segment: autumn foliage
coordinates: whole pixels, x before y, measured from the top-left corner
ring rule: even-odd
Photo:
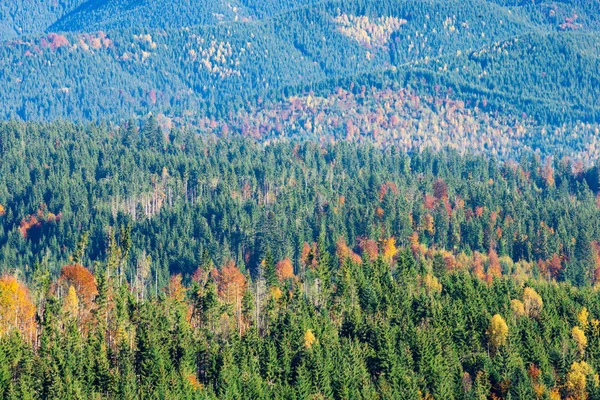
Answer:
[[[374,261],[378,257],[379,253],[377,242],[371,239],[360,238],[358,242],[359,247],[362,253],[367,255],[370,261]]]
[[[541,312],[543,307],[543,302],[541,297],[532,287],[528,287],[524,289],[523,298],[523,302],[526,314],[531,318],[537,318]]]
[[[581,356],[583,357],[586,348],[588,343],[587,338],[583,330],[576,326],[571,330],[573,340],[574,340],[577,345],[578,350]]]
[[[385,239],[383,241],[382,249],[383,253],[383,257],[388,260],[392,260],[392,259],[396,254],[398,252],[398,248],[396,246],[396,239],[393,237],[389,237],[391,238]]]
[[[276,271],[278,279],[282,281],[289,279],[293,279],[295,277],[292,263],[290,259],[289,258],[285,258],[277,263],[276,267]]]
[[[344,237],[339,237],[336,243],[336,255],[342,264],[346,259],[350,259],[354,262],[359,264],[362,263],[361,257],[357,254],[350,248],[348,246]]]
[[[64,299],[63,304],[63,309],[66,314],[70,316],[77,317],[79,308],[79,303],[76,291],[73,286],[69,286],[67,295]]]
[[[70,286],[73,286],[79,299],[87,309],[92,305],[94,299],[98,293],[96,281],[91,272],[80,264],[70,264],[62,268],[58,284],[64,287],[63,293],[67,294]]]
[[[180,273],[175,275],[171,276],[167,289],[167,293],[170,298],[180,302],[184,300],[186,293],[186,289],[182,282],[182,277]]]
[[[475,252],[473,256],[473,261],[472,259],[473,267],[473,274],[478,278],[481,280],[485,280],[486,279],[486,275],[484,271],[483,262],[483,258],[481,254],[477,252]]]
[[[428,194],[425,194],[424,197],[423,202],[424,208],[430,210],[434,208],[436,204],[436,198]]]
[[[222,268],[221,271],[214,269],[212,270],[211,275],[217,286],[219,297],[226,303],[235,305],[237,307],[241,307],[241,302],[247,285],[246,278],[235,264],[233,260],[229,260]]]
[[[594,275],[593,273],[594,282],[596,283],[600,283],[600,242],[597,241],[593,241],[592,244],[593,253],[595,262]]]
[[[312,330],[309,329],[305,331],[304,338],[304,345],[306,349],[310,349],[316,341],[316,338],[312,331]]]
[[[314,241],[311,246],[308,243],[304,243],[301,253],[300,260],[302,264],[306,267],[313,269],[317,268],[318,261],[317,256],[318,252],[317,249],[317,245]]]
[[[594,378],[594,372],[592,367],[584,361],[573,363],[570,370],[567,375],[566,380],[566,386],[571,396],[570,398],[574,400],[583,400],[587,398],[587,390],[586,392],[588,377],[593,377],[593,382],[594,380],[597,387],[598,383],[598,379],[597,374]]]
[[[395,183],[391,182],[392,181],[387,181],[387,182],[381,185],[379,192],[379,198],[381,202],[390,191],[393,195],[398,195],[399,191]]]
[[[560,257],[556,254],[553,254],[553,255],[550,261],[549,261],[547,265],[547,269],[551,277],[555,279],[558,278],[559,275],[562,269],[562,265]]]
[[[511,310],[513,311],[513,315],[518,318],[518,317],[522,317],[526,315],[524,305],[521,301],[517,299],[513,299],[512,301],[511,299]]]
[[[11,275],[5,275],[0,278],[0,335],[4,335],[14,330],[18,330],[26,339],[32,340],[35,330],[35,307],[32,302],[28,288]]]
[[[29,215],[22,220],[20,224],[19,230],[21,234],[25,239],[32,236],[41,229],[44,224],[48,223],[52,223],[59,222],[62,217],[62,213],[54,214],[51,212],[47,211],[45,204],[42,204],[38,210],[36,214]]]
[[[488,330],[488,336],[490,345],[493,349],[497,349],[501,346],[505,345],[508,335],[508,327],[504,319],[499,314],[495,314],[492,318]]]
[[[443,199],[447,199],[448,197],[448,190],[447,185],[445,181],[439,178],[434,182],[433,187],[433,189],[434,197],[441,200]]]
[[[541,171],[541,175],[547,187],[553,187],[555,184],[554,171],[551,158],[548,158],[544,164]]]
[[[495,250],[491,249],[490,250],[488,254],[488,275],[491,277],[496,278],[501,277],[502,273],[502,271],[500,263],[499,258]]]
[[[19,230],[23,238],[27,238],[30,234],[31,231],[37,229],[41,228],[42,225],[40,221],[33,215],[31,215],[21,221],[20,225]]]
[[[41,42],[42,47],[48,47],[53,50],[56,50],[61,47],[66,47],[70,44],[68,40],[65,36],[55,33],[48,34],[46,39],[42,39]]]

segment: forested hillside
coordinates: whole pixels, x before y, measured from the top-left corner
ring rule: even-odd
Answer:
[[[0,266],[4,272],[26,266],[25,277],[38,267],[47,268],[55,276],[76,249],[76,244],[85,236],[91,241],[81,262],[90,265],[104,257],[107,236],[128,228],[132,242],[130,256],[134,266],[150,255],[152,261],[151,272],[160,287],[165,285],[171,273],[182,273],[187,280],[193,273],[207,251],[218,265],[231,259],[254,273],[268,251],[278,260],[289,256],[296,264],[304,243],[315,243],[320,235],[325,235],[327,248],[332,252],[339,237],[345,239],[350,248],[367,238],[381,241],[394,236],[400,245],[419,244],[467,255],[495,253],[526,264],[526,275],[537,275],[538,263],[559,256],[562,270],[553,277],[579,285],[595,283],[595,241],[600,241],[599,178],[598,168],[585,169],[579,160],[523,156],[520,162],[499,163],[495,160],[477,156],[460,156],[456,151],[430,152],[409,155],[394,148],[382,151],[369,144],[286,144],[260,145],[246,138],[218,139],[175,129],[165,136],[153,117],[140,128],[131,122],[115,130],[95,125],[2,123],[0,146],[2,153],[0,199],[3,214],[0,235]],[[124,272],[131,278],[134,268]]]
[[[422,133],[406,125],[403,130],[384,120],[405,112],[400,104],[390,110],[388,101],[370,93],[391,92],[392,98],[408,93],[433,104],[449,100],[465,108],[466,120],[458,118],[452,123],[463,132],[454,139],[455,132],[442,126],[446,146],[463,147],[461,140],[479,141],[483,133],[471,123],[483,119],[503,132],[500,137],[510,143],[501,149],[491,145],[494,154],[511,153],[511,147],[538,149],[549,154],[554,150],[538,142],[542,132],[551,132],[553,145],[569,155],[589,151],[567,137],[574,131],[593,140],[599,117],[597,99],[600,80],[598,37],[599,1],[562,1],[550,2],[466,0],[396,1],[292,1],[186,2],[99,0],[82,3],[60,3],[41,19],[47,25],[36,33],[7,36],[0,49],[1,117],[29,120],[126,121],[130,118],[141,119],[149,113],[162,116],[166,125],[197,127],[207,120],[213,125],[227,125],[231,133],[250,134],[266,141],[274,136],[321,137],[337,129],[336,121],[327,121],[318,132],[311,109],[295,110],[301,124],[287,128],[288,121],[274,122],[285,127],[279,132],[268,125],[253,133],[247,126],[262,125],[263,111],[285,108],[296,99],[314,94],[331,99],[341,90],[358,94],[367,89],[368,112],[379,113],[375,120],[358,126],[351,138],[380,136],[381,146],[405,141],[409,150],[420,145]],[[436,106],[425,105],[426,111],[416,110],[438,120],[447,116]],[[3,20],[6,27],[22,13],[9,8]],[[486,152],[491,149],[479,143],[476,151]],[[584,154],[583,159],[597,159],[597,154]]]
[[[449,151],[403,153],[393,146],[383,151],[370,143],[319,144],[312,142],[262,144],[244,137],[220,138],[174,129],[165,135],[153,117],[139,127],[132,121],[116,129],[103,125],[4,123],[0,125],[0,338],[0,395],[4,398],[99,398],[445,398],[596,398],[600,390],[597,376],[600,329],[597,286],[600,281],[599,168],[585,169],[580,161],[524,155],[518,163]]]
[[[0,399],[570,399],[600,399],[600,0],[529,0],[19,0],[0,3]]]
[[[44,32],[49,26],[81,5],[87,0],[60,0],[46,1],[24,0],[11,0],[0,3],[0,40],[2,41],[18,37],[24,35],[38,35]]]

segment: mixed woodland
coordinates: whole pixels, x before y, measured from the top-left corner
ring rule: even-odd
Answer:
[[[14,0],[0,5],[0,398],[23,399],[600,399],[600,105],[600,2],[596,0],[332,0],[133,1],[129,0]]]
[[[600,188],[597,167],[586,168],[580,161],[566,157],[557,160],[533,154],[506,163],[485,155],[464,155],[452,150],[407,153],[393,147],[383,150],[370,143],[261,142],[237,136],[228,139],[175,129],[165,134],[154,117],[137,126],[132,120],[116,129],[96,124],[6,122],[1,125],[0,240],[0,329],[0,389],[4,398],[573,398],[595,398],[599,392],[598,381],[600,328],[597,285],[600,280]]]

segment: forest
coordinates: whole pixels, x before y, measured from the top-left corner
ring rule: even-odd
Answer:
[[[462,154],[452,149],[406,153],[393,146],[384,150],[371,143],[261,142],[239,136],[227,138],[174,128],[165,133],[153,116],[140,125],[130,121],[118,127],[99,124],[1,122],[0,127],[0,222],[0,359],[0,390],[3,398],[393,398],[422,399],[455,398],[596,398],[600,393],[598,380],[600,327],[597,286],[600,282],[600,171],[568,156],[557,160],[532,153],[505,163],[488,155]]]
[[[0,101],[0,117],[39,121],[60,120],[124,122],[132,116],[142,120],[150,112],[180,126],[194,127],[206,117],[225,124],[233,112],[254,115],[256,109],[284,106],[295,97],[307,96],[313,91],[324,97],[336,94],[339,88],[349,91],[352,82],[359,94],[362,87],[395,90],[395,85],[415,91],[415,95],[440,97],[464,102],[468,110],[482,109],[501,125],[504,118],[529,120],[536,127],[576,129],[577,123],[596,124],[600,122],[596,97],[600,75],[598,39],[600,7],[598,0],[576,1],[429,0],[416,2],[408,0],[297,1],[238,1],[225,4],[195,0],[173,7],[163,0],[137,2],[121,0],[59,1],[42,15],[24,12],[36,7],[31,0],[19,0],[14,10],[8,5],[0,7],[0,25],[13,28],[16,33],[0,36],[0,87],[4,93]],[[364,135],[372,134],[373,128],[365,127]],[[22,25],[31,30],[18,33]]]
[[[12,0],[0,5],[0,399],[516,399],[577,400],[600,399],[600,50],[600,0],[185,0]]]

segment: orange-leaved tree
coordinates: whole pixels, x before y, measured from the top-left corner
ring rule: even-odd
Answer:
[[[68,286],[73,286],[80,300],[84,302],[86,305],[90,305],[98,293],[97,288],[96,280],[91,272],[80,264],[71,264],[63,267],[61,273],[59,280],[59,284],[65,284],[68,290]]]
[[[495,250],[494,249],[490,249],[488,253],[488,274],[492,277],[497,277],[495,278],[501,277],[502,273],[502,270],[499,258]]]
[[[378,248],[377,242],[371,239],[363,238],[359,238],[358,241],[359,248],[361,249],[362,254],[366,254],[369,259],[373,261],[377,258],[379,253]]]
[[[300,259],[303,266],[315,270],[318,264],[318,254],[317,245],[314,241],[311,246],[307,243],[304,243],[303,246]]]
[[[67,296],[71,285],[75,290],[78,301],[78,315],[82,320],[86,320],[90,314],[93,304],[93,302],[98,293],[96,280],[91,272],[80,264],[71,264],[63,267],[58,282],[61,294]]]
[[[361,257],[357,254],[347,245],[346,240],[343,236],[340,236],[336,242],[336,254],[340,262],[343,263],[348,257],[352,261],[358,264],[362,263]]]
[[[284,281],[288,279],[292,279],[295,277],[291,260],[289,258],[285,258],[276,264],[276,270],[277,276],[280,281]]]
[[[446,182],[443,179],[439,178],[434,182],[433,187],[433,189],[434,197],[441,200],[445,198],[447,199],[448,197],[448,190]]]
[[[220,271],[215,268],[211,272],[212,277],[217,286],[218,294],[221,301],[234,306],[235,313],[240,331],[242,330],[241,318],[242,316],[242,303],[247,285],[246,277],[241,272],[233,260],[229,260],[221,269]]]
[[[237,308],[241,309],[241,304],[247,285],[246,278],[235,264],[234,260],[229,260],[221,269],[221,271],[214,269],[212,270],[211,275],[217,286],[219,298],[224,302],[233,305]]]
[[[178,302],[184,302],[186,295],[186,289],[182,282],[182,274],[177,274],[170,277],[167,293],[170,298]]]

